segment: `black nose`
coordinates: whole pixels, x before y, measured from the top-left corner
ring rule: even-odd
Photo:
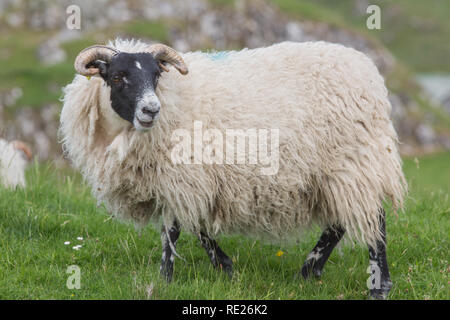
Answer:
[[[143,109],[142,107],[142,112],[145,114],[149,115],[153,117],[153,116],[157,115],[160,110],[159,106],[158,108],[152,108],[144,107]]]

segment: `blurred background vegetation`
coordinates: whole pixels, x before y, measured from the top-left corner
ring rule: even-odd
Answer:
[[[181,51],[206,50],[210,49],[221,50],[263,46],[286,40],[297,41],[325,40],[351,46],[368,54],[375,62],[386,79],[393,108],[392,116],[401,141],[401,152],[405,155],[417,155],[450,148],[450,40],[450,2],[443,0],[400,0],[396,1],[378,0],[374,2],[381,8],[381,29],[370,30],[366,27],[367,9],[371,3],[367,0],[220,0],[165,1],[146,0],[58,0],[0,0],[0,135],[9,139],[22,139],[31,144],[40,160],[60,159],[61,152],[56,137],[62,87],[71,81],[74,75],[73,61],[77,53],[86,46],[96,43],[104,43],[116,37],[137,38],[150,42],[163,42]],[[65,23],[70,16],[65,9],[73,3],[81,8],[81,30],[69,30]]]

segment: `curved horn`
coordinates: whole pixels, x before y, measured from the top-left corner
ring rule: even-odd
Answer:
[[[13,146],[16,150],[20,150],[25,154],[29,161],[30,160],[32,159],[32,152],[29,146],[25,143],[21,141],[17,140],[11,142]]]
[[[93,45],[82,50],[78,55],[75,60],[74,67],[77,72],[78,73],[85,76],[91,76],[99,73],[100,72],[98,68],[92,67],[87,68],[88,64],[97,60],[101,60],[109,62],[113,56],[120,52],[113,48],[107,46],[99,45]]]
[[[175,67],[181,74],[185,75],[188,73],[188,69],[184,61],[178,52],[172,48],[162,44],[155,44],[147,47],[145,52],[152,54],[155,59],[163,61],[169,63]],[[164,71],[169,71],[163,66],[161,66]]]

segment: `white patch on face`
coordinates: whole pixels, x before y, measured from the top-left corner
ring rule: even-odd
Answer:
[[[142,69],[141,64],[137,61],[136,60],[135,64],[137,68],[141,70]]]
[[[158,111],[160,108],[160,102],[153,89],[149,89],[145,91],[144,92],[141,97],[138,101],[137,105],[137,109],[141,110],[144,108],[146,108],[152,111]]]
[[[126,77],[123,77],[123,81],[127,84],[129,84],[129,82]]]
[[[133,124],[136,129],[140,131],[145,131],[152,127],[159,118],[159,111],[161,107],[160,102],[153,89],[146,90],[138,101],[137,104],[134,117]],[[150,114],[151,111],[154,114]]]

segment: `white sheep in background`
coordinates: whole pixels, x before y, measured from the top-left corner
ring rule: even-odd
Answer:
[[[32,157],[31,149],[24,143],[20,141],[15,141],[9,142],[3,139],[0,139],[0,184],[10,188],[15,188],[16,186],[25,187],[26,183],[25,178],[25,171],[28,163]]]
[[[163,218],[163,255],[160,272],[170,281],[172,274],[176,240],[182,227],[198,235],[214,266],[220,266],[231,275],[232,262],[211,237],[220,233],[236,233],[278,237],[298,237],[301,231],[315,222],[325,230],[300,271],[304,277],[319,276],[328,257],[345,232],[352,238],[369,245],[371,266],[380,270],[380,286],[370,289],[371,298],[385,298],[392,286],[386,260],[383,200],[390,200],[395,208],[401,208],[406,186],[397,149],[397,136],[389,116],[391,109],[383,79],[370,59],[358,51],[339,45],[322,42],[296,43],[286,42],[263,48],[212,54],[197,52],[181,54],[164,45],[148,45],[139,41],[117,40],[107,46],[92,46],[79,53],[74,65],[79,74],[65,89],[60,131],[65,152],[91,185],[94,195],[115,216],[131,219],[140,225]],[[199,150],[194,148],[192,164],[174,163],[174,151],[180,144],[179,132],[196,132],[195,123],[200,123],[204,133],[211,128],[225,135],[227,129],[279,129],[279,144],[273,145],[276,138],[271,137],[269,145],[280,148],[274,175],[262,174],[265,164],[245,164],[197,163]],[[174,66],[178,71],[165,72]]]

